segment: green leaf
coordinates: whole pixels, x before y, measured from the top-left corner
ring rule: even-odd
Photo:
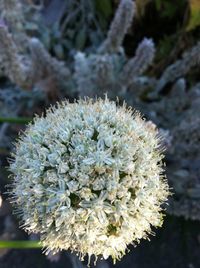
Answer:
[[[111,0],[95,0],[96,10],[100,12],[105,18],[110,18],[108,17],[112,15],[112,7]]]
[[[165,35],[159,42],[157,50],[157,56],[156,56],[158,60],[162,60],[162,58],[169,54],[172,49],[173,49],[174,45],[176,42],[177,41],[174,35],[170,36],[169,35]]]
[[[38,241],[4,241],[0,240],[0,249],[4,248],[15,249],[29,249],[38,248],[42,248],[42,246],[40,242]]]
[[[155,0],[155,7],[158,12],[159,12],[159,16],[164,18],[168,18],[170,19],[174,18],[179,10],[183,10],[182,9],[185,5],[185,1],[187,0]]]
[[[162,17],[164,17],[172,18],[176,15],[177,9],[180,7],[175,4],[170,2],[166,2],[164,5],[164,8],[161,14]]]
[[[32,119],[33,118],[18,117],[14,118],[8,117],[0,117],[0,123],[14,123],[21,124],[25,124],[29,123]]]
[[[155,5],[157,10],[160,11],[161,7],[162,7],[162,3],[161,0],[155,0]]]
[[[140,17],[144,16],[146,7],[148,3],[152,1],[153,0],[137,0],[135,1],[137,9],[136,15],[138,15]]]
[[[190,10],[190,16],[188,24],[186,28],[187,31],[190,31],[194,29],[198,26],[200,26],[200,1],[198,0],[189,0]]]

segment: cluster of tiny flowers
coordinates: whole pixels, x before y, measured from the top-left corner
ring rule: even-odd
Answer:
[[[163,175],[162,162],[163,156],[160,151],[158,132],[153,123],[145,121],[138,113],[133,111],[125,105],[120,106],[106,98],[96,100],[88,99],[70,103],[66,101],[48,110],[45,117],[36,117],[18,141],[15,154],[10,169],[14,173],[11,193],[15,204],[18,209],[22,220],[23,226],[26,231],[40,233],[42,244],[50,251],[56,252],[69,249],[78,253],[82,256],[88,255],[103,256],[106,260],[110,255],[114,260],[122,258],[129,243],[136,244],[143,238],[147,238],[152,226],[162,226],[162,211],[161,204],[166,201],[169,193],[168,185]]]

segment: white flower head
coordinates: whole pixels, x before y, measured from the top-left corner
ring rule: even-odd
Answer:
[[[47,252],[52,251],[56,252],[69,249],[78,252],[82,257],[86,254],[106,257],[112,256],[114,260],[119,259],[125,254],[128,244],[132,243],[136,244],[143,238],[147,238],[152,226],[162,226],[162,211],[161,204],[167,200],[169,189],[163,174],[162,163],[163,156],[160,149],[158,132],[153,123],[146,122],[138,113],[133,111],[125,105],[120,106],[106,98],[96,100],[88,99],[70,103],[66,101],[48,110],[45,117],[36,117],[21,137],[16,147],[16,151],[10,169],[13,173],[13,185],[11,193],[15,204],[19,210],[24,229],[29,232],[37,232],[41,234],[41,240]]]

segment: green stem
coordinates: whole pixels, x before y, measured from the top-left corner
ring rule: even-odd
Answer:
[[[32,119],[33,118],[19,117],[14,118],[10,117],[0,117],[0,123],[14,123],[21,124],[25,124],[29,123]]]
[[[42,246],[39,241],[4,241],[0,240],[0,249],[4,248],[15,249],[29,249],[38,248],[42,248]]]

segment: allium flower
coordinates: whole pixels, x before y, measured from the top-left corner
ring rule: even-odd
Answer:
[[[158,132],[153,123],[144,121],[140,115],[124,105],[121,107],[105,98],[94,101],[90,99],[82,100],[70,104],[66,101],[48,110],[46,116],[41,118],[35,118],[34,123],[29,126],[18,142],[14,159],[9,169],[14,173],[12,192],[13,199],[20,213],[24,229],[29,232],[37,232],[41,234],[41,239],[47,250],[57,252],[63,249],[70,249],[77,252],[82,256],[86,254],[98,256],[102,254],[105,259],[112,255],[113,260],[120,259],[125,253],[129,243],[137,244],[143,238],[147,238],[148,234],[152,234],[151,226],[162,226],[162,211],[161,204],[166,201],[169,191],[168,185],[163,176],[162,162],[163,156],[160,151]]]

